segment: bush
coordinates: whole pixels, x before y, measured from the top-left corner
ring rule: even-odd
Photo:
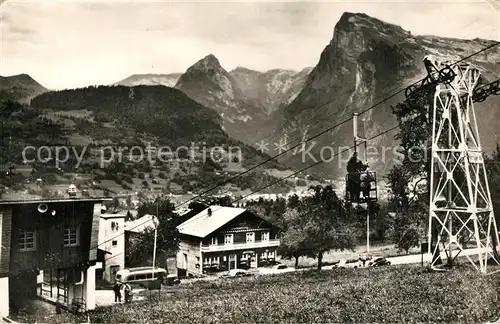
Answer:
[[[307,182],[306,181],[302,179],[298,179],[296,182],[296,185],[299,186],[307,186]]]

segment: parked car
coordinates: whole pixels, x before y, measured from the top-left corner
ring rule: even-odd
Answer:
[[[242,269],[233,269],[222,273],[221,277],[229,278],[240,277],[253,276],[254,274],[246,270]]]
[[[288,267],[284,264],[278,264],[272,267],[275,269],[280,270],[287,269]]]
[[[347,260],[345,259],[341,259],[340,262],[334,265],[334,268],[354,268],[354,269],[358,268],[359,265],[358,262],[347,262]]]
[[[167,275],[164,280],[165,284],[172,286],[180,284],[180,279],[178,279],[177,275],[173,274],[169,274],[171,275]]]
[[[392,263],[385,258],[383,257],[376,257],[369,261],[368,266],[373,267],[380,266],[389,265]]]

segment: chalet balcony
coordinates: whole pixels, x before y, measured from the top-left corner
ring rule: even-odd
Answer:
[[[273,239],[273,240],[242,243],[223,244],[213,245],[201,245],[201,252],[214,252],[227,251],[245,249],[265,248],[272,247],[277,247],[281,244],[279,239]]]

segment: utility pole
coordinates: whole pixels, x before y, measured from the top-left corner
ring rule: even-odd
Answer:
[[[153,217],[153,219],[152,220],[155,227],[154,232],[154,239],[153,258],[153,272],[155,268],[156,257],[157,239],[157,224]],[[158,220],[158,209],[159,211],[158,204],[158,200],[157,198],[156,207],[156,217]]]
[[[367,214],[367,234],[366,232],[367,238],[367,255],[369,255],[370,243],[370,226],[369,228],[370,220],[370,212],[368,209]]]
[[[368,165],[367,150],[367,143],[366,139],[358,135],[358,119],[359,113],[353,113],[353,126],[354,148],[354,152],[357,153],[357,148],[358,144],[364,144],[364,156],[365,164]],[[364,202],[358,201],[360,203],[366,204],[365,208],[367,217],[366,224],[366,253],[368,257],[370,250],[370,212],[371,212],[370,208],[371,200],[373,200],[368,197],[364,197]],[[375,202],[378,199],[374,198]],[[375,182],[375,189],[376,187],[376,180]],[[346,185],[347,187],[347,180]],[[349,173],[348,176],[349,179]]]

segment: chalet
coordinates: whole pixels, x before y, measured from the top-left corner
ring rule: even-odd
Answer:
[[[217,271],[241,268],[254,268],[266,265],[275,260],[277,249],[280,243],[278,236],[279,229],[257,215],[243,208],[215,206],[210,206],[177,227],[181,236],[181,240],[176,259],[179,277],[190,275],[199,275]]]
[[[95,270],[99,267],[98,254],[98,233],[103,199],[66,199],[9,201],[0,201],[0,242],[2,246],[0,250],[0,316],[8,316],[12,307],[22,307],[18,303],[43,295],[54,300],[58,299],[69,308],[76,306],[88,310],[95,308]],[[37,281],[41,276],[43,283],[37,286]]]

